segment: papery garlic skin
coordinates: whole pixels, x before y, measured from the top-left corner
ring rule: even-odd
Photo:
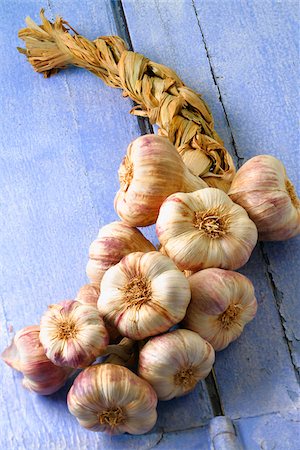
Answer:
[[[117,328],[122,335],[133,339],[140,340],[168,330],[171,326],[181,321],[185,314],[190,298],[190,291],[189,282],[183,274],[168,257],[164,256],[159,252],[153,252],[145,253],[137,252],[126,256],[116,265],[108,270],[103,277],[101,285],[101,293],[98,303],[98,308],[102,317]]]
[[[157,402],[157,397],[151,386],[145,381],[139,378],[128,369],[124,367],[112,364],[93,365],[86,369],[75,379],[74,383],[69,392],[67,400],[69,410],[77,419],[80,425],[90,430],[104,432],[113,435],[124,433],[137,434],[137,435],[145,433],[151,430],[155,424],[157,419],[157,414],[156,410]]]
[[[77,301],[81,303],[93,306],[97,308],[97,304],[100,294],[100,289],[97,285],[91,284],[86,284],[80,288],[75,299]],[[120,337],[120,334],[116,328],[112,325],[106,322],[104,322],[107,331],[109,335],[109,342],[114,343],[118,341]]]
[[[40,325],[40,340],[45,350],[47,356],[55,365],[77,368],[85,367],[92,363],[95,359],[103,353],[108,344],[109,336],[102,319],[96,307],[89,305],[85,305],[73,300],[69,300],[56,304],[50,305],[42,317]]]
[[[175,397],[185,395],[194,389],[198,381],[205,378],[211,370],[215,359],[215,353],[213,347],[196,333],[192,331],[183,329],[180,329],[158,336],[151,338],[140,351],[138,370],[138,375],[150,383],[156,392],[159,400],[169,400]]]
[[[190,287],[191,285],[192,298],[182,325],[188,329],[195,331],[212,345],[216,351],[224,349],[233,341],[239,337],[243,330],[245,325],[254,318],[257,310],[257,302],[255,297],[254,288],[250,280],[243,275],[236,272],[223,270],[216,268],[209,268],[196,273],[189,277]]]
[[[40,326],[28,326],[17,332],[10,346],[2,353],[1,357],[10,367],[23,373],[24,377],[22,383],[25,388],[40,395],[50,395],[57,391],[64,385],[68,378],[73,373],[73,369],[68,367],[59,367],[55,365],[46,357],[44,349],[39,339]]]
[[[91,243],[89,250],[89,260],[86,268],[86,272],[88,277],[92,283],[99,285],[104,274],[109,268],[116,264],[125,256],[130,253],[138,251],[146,252],[155,250],[155,248],[151,242],[145,238],[141,232],[135,228],[128,225],[123,222],[115,221],[101,228],[96,239]]]
[[[161,205],[168,195],[179,191],[188,192],[207,187],[207,185],[202,179],[197,177],[190,172],[183,162],[175,147],[169,142],[167,138],[151,134],[142,136],[133,141],[128,147],[126,156],[123,161],[119,169],[120,189],[116,195],[114,204],[116,211],[122,220],[132,226],[146,226],[155,223]]]
[[[177,193],[169,196],[161,206],[156,226],[157,237],[168,255],[181,270],[190,270],[194,272],[198,270],[210,267],[218,267],[226,269],[237,269],[244,265],[248,260],[257,241],[257,230],[255,225],[250,219],[247,213],[241,206],[237,205],[220,189],[208,188],[190,193]]]
[[[233,201],[244,207],[257,227],[260,240],[285,240],[294,237],[300,233],[300,201],[294,188],[290,180],[288,179],[284,165],[277,159],[270,155],[259,155],[248,160],[238,171],[234,178],[230,189],[229,194]]]
[[[83,304],[89,305],[97,307],[97,303],[100,293],[100,286],[99,286],[92,284],[84,284],[79,290],[76,296],[75,301],[77,301]]]

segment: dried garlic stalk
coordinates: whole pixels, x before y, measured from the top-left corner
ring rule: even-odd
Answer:
[[[215,130],[211,112],[201,96],[185,85],[175,72],[165,66],[153,62],[140,54],[127,50],[124,41],[116,36],[100,37],[92,41],[78,34],[73,29],[66,21],[59,17],[52,23],[46,19],[42,9],[41,13],[42,25],[38,26],[29,16],[26,20],[28,28],[19,30],[19,37],[25,41],[26,50],[18,48],[20,52],[25,54],[35,71],[44,73],[45,78],[55,74],[60,69],[64,69],[71,65],[85,68],[100,78],[110,86],[123,89],[124,94],[134,100],[137,104],[131,112],[136,115],[149,117],[151,123],[157,123],[160,127],[159,133],[167,137],[175,146],[192,172],[201,177],[210,185],[227,191],[235,172],[233,161]],[[71,35],[70,30],[75,32]]]

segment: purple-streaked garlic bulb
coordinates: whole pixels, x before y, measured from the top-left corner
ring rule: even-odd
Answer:
[[[22,383],[25,388],[40,395],[50,395],[57,391],[64,385],[68,378],[75,371],[69,367],[59,367],[55,365],[47,358],[43,347],[39,339],[40,327],[36,325],[26,327],[17,332],[10,346],[3,352],[1,356],[5,363],[14,369],[23,373],[24,377]]]
[[[104,273],[111,267],[116,264],[125,256],[130,253],[138,251],[146,252],[155,250],[155,248],[151,242],[145,238],[141,232],[137,229],[128,225],[123,222],[115,221],[101,228],[96,239],[91,243],[89,250],[89,260],[86,269],[87,275],[91,282],[99,286]]]
[[[67,400],[69,410],[76,418],[81,426],[90,430],[95,431],[105,432],[111,435],[126,433],[139,435],[150,431],[156,423],[157,417],[156,407],[157,405],[157,397],[155,392],[151,386],[144,380],[140,378],[125,367],[107,363],[108,364],[95,365],[88,368],[79,374],[69,392]]]
[[[249,160],[239,169],[234,178],[229,193],[232,200],[243,207],[248,213],[250,217],[256,225],[259,233],[259,239],[263,241],[275,241],[286,240],[300,234],[300,201],[293,185],[287,176],[284,165],[277,159],[270,155],[261,155],[253,157]]]
[[[190,298],[190,289],[188,280],[169,258],[158,252],[145,253],[137,252],[126,256],[116,265],[108,270],[103,277],[101,285],[101,293],[98,303],[98,308],[103,319],[116,327],[122,335],[137,340],[158,334],[165,331],[182,320],[185,314]]]
[[[140,352],[139,358],[138,373],[141,377],[150,383],[156,392],[159,400],[167,400],[184,395],[193,390],[197,383],[208,375],[212,368],[215,357],[215,353],[213,347],[196,333],[192,331],[183,329],[180,329],[158,336],[151,338],[144,346]]]
[[[211,343],[215,350],[222,350],[241,335],[245,325],[253,319],[257,310],[257,302],[255,296],[253,285],[249,279],[240,273],[214,268],[209,268],[196,273],[188,278],[191,287],[192,297],[183,322],[183,326],[197,333],[206,340]]]
[[[40,325],[40,340],[45,350],[47,356],[55,365],[77,368],[86,367],[96,360],[95,359],[103,354],[109,342],[109,336],[99,312],[96,307],[89,305],[82,304],[76,301],[71,300],[67,300],[57,304],[50,305],[42,317]]]
[[[133,141],[129,146],[125,157],[119,169],[120,190],[117,192],[114,203],[116,211],[122,220],[132,226],[146,226],[155,223],[158,215],[159,209],[164,200],[171,194],[178,191],[185,192],[189,192],[207,187],[207,184],[200,178],[191,173],[185,165],[173,144],[165,137],[149,134],[140,137]]]
[[[165,252],[181,270],[190,270],[194,272],[198,270],[210,267],[218,267],[231,270],[239,268],[247,262],[257,241],[257,230],[255,225],[243,208],[235,203],[221,190],[213,188],[209,188],[189,193],[176,193],[167,198],[161,207],[156,226],[158,238],[163,247]]]

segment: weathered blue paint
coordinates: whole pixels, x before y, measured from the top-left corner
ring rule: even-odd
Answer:
[[[12,0],[1,4],[2,22],[0,33],[0,95],[2,100],[0,127],[0,220],[1,350],[7,345],[15,331],[28,324],[37,323],[41,314],[49,303],[74,296],[79,286],[86,282],[85,271],[88,246],[102,225],[116,218],[111,201],[117,188],[117,168],[129,142],[141,133],[136,120],[128,115],[132,103],[90,74],[78,69],[71,69],[47,80],[36,74],[14,48],[21,44],[16,35],[27,14],[38,20],[39,6],[35,0]],[[295,92],[297,64],[297,5],[295,1],[277,2],[150,0],[126,1],[124,7],[130,34],[135,50],[176,70],[188,85],[202,93],[212,109],[218,131],[236,160],[267,152],[279,157],[287,165],[291,179],[299,186],[299,139],[296,122],[299,111]],[[299,390],[286,338],[289,342],[295,366],[299,365],[299,321],[296,316],[299,312],[299,240],[295,239],[285,243],[263,244],[263,252],[258,248],[243,271],[254,282],[260,307],[257,318],[247,326],[241,338],[217,356],[216,368],[217,380],[224,412],[232,418],[241,442],[248,450],[278,448],[294,450]],[[201,384],[187,397],[159,404],[160,419],[153,431],[145,436],[125,436],[112,438],[82,430],[68,413],[65,400],[69,385],[48,399],[31,394],[21,387],[19,374],[0,363],[2,385],[0,390],[1,426],[0,448],[17,449],[148,449],[156,446],[161,449],[209,449],[213,440],[206,425],[213,415],[205,385]],[[52,18],[59,13],[87,38],[117,33],[109,1],[50,0],[45,13]],[[154,233],[152,228],[145,233],[153,239]]]
[[[273,449],[280,450],[299,450],[299,435],[300,437],[299,427],[300,415],[298,410],[297,412],[283,413],[278,412],[276,413],[254,417],[245,418],[234,421],[235,428],[242,444],[245,449],[254,450],[259,450],[264,449],[269,450]]]

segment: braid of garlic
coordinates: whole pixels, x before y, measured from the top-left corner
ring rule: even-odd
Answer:
[[[44,73],[45,78],[70,65],[74,65],[88,70],[100,78],[109,86],[123,89],[124,96],[128,96],[138,104],[130,112],[139,116],[148,117],[151,123],[157,123],[160,127],[159,134],[166,136],[176,147],[186,164],[195,175],[200,176],[210,185],[228,191],[235,172],[233,161],[215,130],[212,114],[201,96],[186,86],[173,70],[165,66],[151,61],[141,54],[127,50],[126,45],[122,39],[116,36],[100,37],[91,41],[80,35],[65,21],[58,16],[53,24],[45,18],[43,9],[41,12],[42,25],[39,26],[29,18],[25,19],[28,27],[19,31],[19,37],[25,41],[26,50],[18,48],[20,52],[25,54],[35,71]],[[75,35],[69,34],[71,29]]]

